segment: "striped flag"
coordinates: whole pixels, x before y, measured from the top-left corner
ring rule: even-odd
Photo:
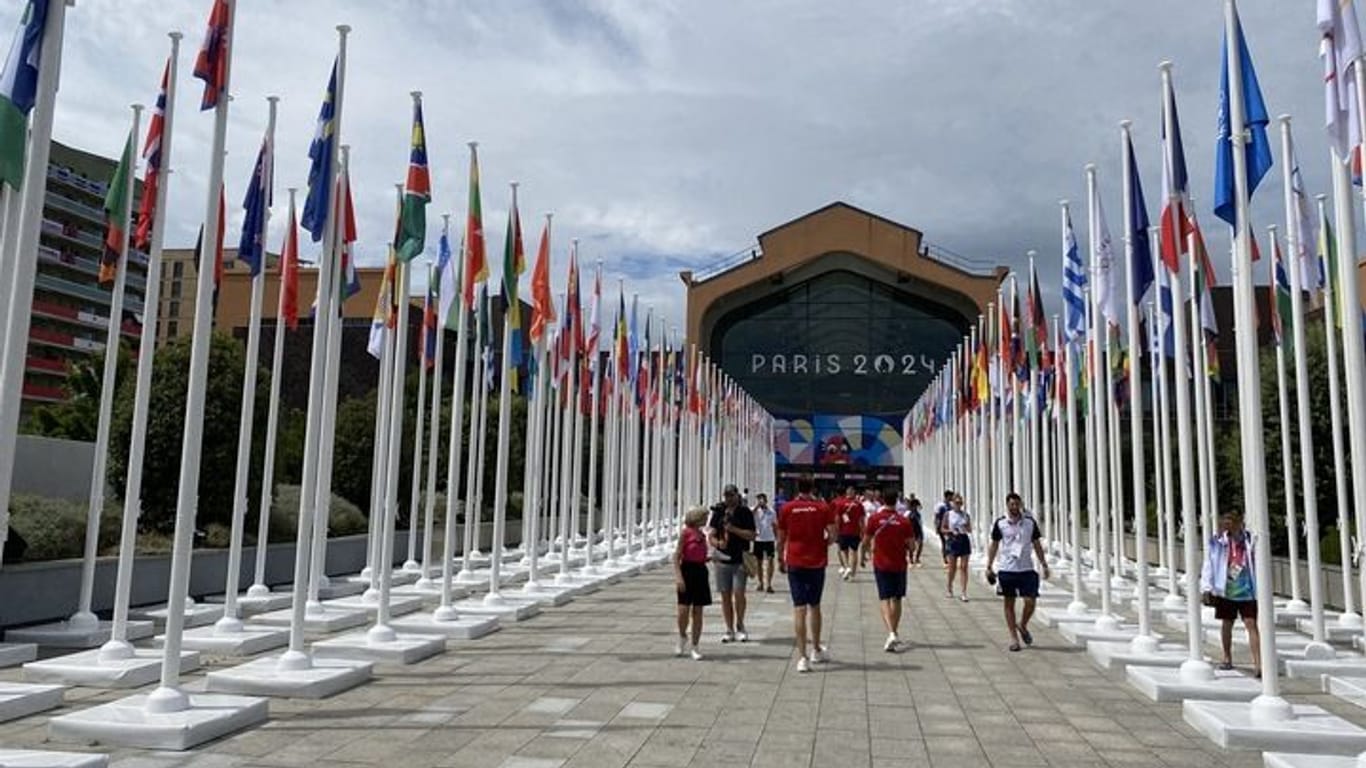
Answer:
[[[588,323],[587,330],[588,335],[585,345],[585,351],[589,358],[591,370],[596,371],[599,360],[600,328],[601,282],[601,264],[595,273],[591,313]]]
[[[435,293],[437,282],[435,272],[430,272],[423,308],[422,341],[420,348],[420,361],[423,366],[429,368],[434,367],[439,335],[437,316],[437,302]]]
[[[469,179],[468,208],[465,239],[465,263],[463,293],[466,306],[471,310],[475,309],[475,284],[488,280],[489,274],[482,220],[482,211],[478,164],[477,147],[471,145],[470,149],[471,153]]]
[[[1325,129],[1332,145],[1337,151],[1340,158],[1352,157],[1353,178],[1360,178],[1360,151],[1361,132],[1358,122],[1356,82],[1357,70],[1353,65],[1364,53],[1353,0],[1317,0],[1317,25],[1320,36],[1320,56],[1323,66],[1323,77],[1325,89]]]
[[[1274,237],[1273,242],[1273,251],[1271,283],[1274,288],[1274,300],[1271,320],[1275,340],[1278,345],[1284,345],[1286,326],[1293,328],[1294,318],[1292,308],[1291,291],[1279,237]]]
[[[519,282],[521,274],[526,270],[520,221],[516,196],[514,192],[505,242],[503,273],[503,295],[505,302],[506,331],[511,335],[508,341],[509,358],[505,363],[507,375],[513,376],[510,381],[511,391],[515,393],[520,392],[517,371],[523,366],[523,335],[519,294]]]
[[[449,236],[449,225],[443,227],[438,245],[439,296],[439,320],[445,328],[455,328],[458,321],[453,310],[460,296],[461,262],[453,257]],[[463,253],[463,242],[460,251]]]
[[[426,206],[431,202],[431,182],[429,173],[421,101],[419,96],[415,96],[411,139],[410,158],[400,216],[400,236],[396,246],[399,259],[406,262],[410,261],[422,252],[425,246],[426,222]]]
[[[48,0],[28,0],[0,75],[0,182],[18,190],[22,183],[27,136],[27,118],[36,102],[42,48],[49,4]]]
[[[106,220],[106,233],[98,280],[100,284],[111,283],[116,279],[119,262],[127,246],[128,236],[123,227],[123,213],[128,204],[128,176],[132,173],[134,137],[130,134],[126,142],[122,156],[108,187],[103,207]]]
[[[134,244],[140,249],[148,249],[150,241],[150,236],[156,214],[155,207],[160,178],[162,155],[162,142],[164,127],[164,114],[166,106],[170,63],[169,60],[163,72],[160,90],[150,118],[148,131],[142,154],[145,164],[142,198],[134,230]]]
[[[282,296],[281,301],[281,310],[284,321],[291,331],[298,327],[299,307],[299,279],[298,228],[295,208],[291,198],[287,225],[280,263]]]
[[[1086,306],[1084,292],[1088,282],[1087,270],[1081,258],[1070,214],[1066,213],[1064,217],[1062,237],[1063,251],[1063,285],[1062,290],[1065,313],[1064,324],[1066,339],[1070,344],[1086,334]]]
[[[358,238],[354,206],[349,177],[349,166],[338,181],[338,187],[341,193],[339,205],[343,207],[338,211],[341,223],[340,262],[340,273],[341,303],[361,292],[361,285],[356,267],[354,252],[354,245]]]
[[[227,0],[214,0],[202,45],[197,57],[193,75],[205,83],[201,106],[202,111],[216,108],[228,85],[228,36],[231,12]]]
[[[1180,128],[1179,118],[1173,87],[1164,103],[1164,115],[1162,133],[1163,161],[1163,206],[1160,222],[1161,231],[1160,240],[1162,262],[1171,273],[1180,273],[1179,257],[1188,252],[1188,238],[1192,230],[1192,213],[1189,196],[1189,182]],[[1168,123],[1172,129],[1168,136]]]
[[[393,325],[392,311],[396,264],[392,252],[385,268],[372,317],[367,348],[368,354],[377,359],[382,359],[386,330]]]

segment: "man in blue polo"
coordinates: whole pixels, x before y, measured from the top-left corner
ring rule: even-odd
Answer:
[[[992,527],[987,559],[987,576],[989,581],[996,579],[998,593],[1004,597],[1005,621],[1011,638],[1010,651],[1021,651],[1020,641],[1032,646],[1033,638],[1028,629],[1028,624],[1033,615],[1039,591],[1040,580],[1031,555],[1037,556],[1045,578],[1050,574],[1042,544],[1042,535],[1037,522],[1032,516],[1025,514],[1021,496],[1011,491],[1007,496],[1007,514],[996,520]],[[1023,611],[1017,622],[1015,603],[1017,596],[1025,601]]]

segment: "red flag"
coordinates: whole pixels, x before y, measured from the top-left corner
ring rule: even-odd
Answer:
[[[297,329],[298,323],[299,264],[296,212],[291,202],[280,264],[281,278],[281,310],[282,318],[290,330]]]
[[[228,38],[230,19],[230,9],[226,0],[214,0],[208,22],[204,40],[197,57],[194,69],[194,77],[203,80],[205,84],[201,105],[201,111],[216,108],[228,84],[228,63],[229,59]]]
[[[169,61],[163,72],[161,87],[150,119],[148,132],[142,155],[146,163],[142,198],[134,231],[134,245],[140,249],[147,249],[150,241],[150,233],[155,219],[155,206],[161,166],[161,150],[169,71]]]
[[[549,241],[550,225],[548,220],[543,229],[531,280],[532,298],[532,314],[529,331],[532,344],[539,342],[545,334],[546,325],[556,320],[549,273],[550,251]]]

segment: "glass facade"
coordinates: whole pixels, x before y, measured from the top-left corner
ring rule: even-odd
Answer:
[[[968,330],[968,320],[946,306],[899,289],[896,285],[853,272],[840,270],[828,272],[745,305],[719,319],[709,345],[725,371],[777,417],[810,418],[817,413],[876,416],[898,425]]]

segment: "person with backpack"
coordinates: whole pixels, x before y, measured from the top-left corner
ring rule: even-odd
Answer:
[[[673,558],[675,581],[677,592],[677,626],[678,634],[675,646],[675,656],[683,656],[690,629],[691,655],[694,660],[702,660],[699,645],[702,628],[704,608],[711,604],[711,590],[707,567],[708,551],[707,538],[700,527],[707,521],[708,510],[702,507],[692,507],[685,513],[684,520]]]
[[[888,653],[896,653],[901,646],[898,630],[902,614],[902,605],[906,592],[907,570],[917,535],[915,527],[909,519],[896,511],[897,491],[885,489],[881,495],[882,506],[867,521],[861,547],[861,561],[866,564],[868,553],[872,552],[873,568],[883,621],[889,633],[883,647]]]

